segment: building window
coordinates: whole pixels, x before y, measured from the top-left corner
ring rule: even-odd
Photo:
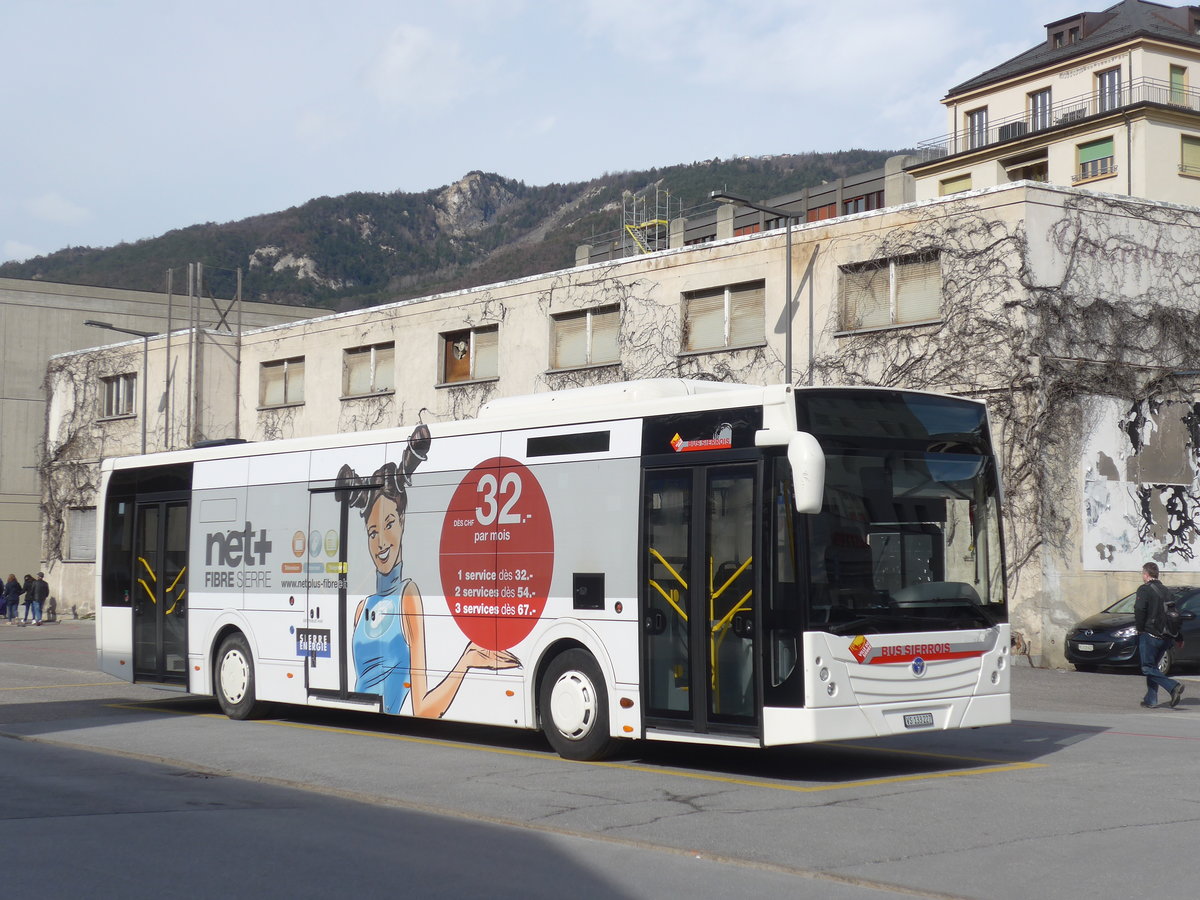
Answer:
[[[552,369],[565,369],[619,362],[618,335],[619,331],[620,311],[618,305],[603,308],[561,314],[552,317],[552,345],[550,365]]]
[[[369,395],[394,391],[395,385],[394,360],[394,342],[380,344],[344,350],[343,377],[343,396],[349,397]]]
[[[1095,178],[1106,177],[1116,173],[1113,139],[1111,137],[1078,145],[1077,149],[1078,161],[1078,170],[1072,181],[1077,182]]]
[[[101,415],[105,418],[132,416],[136,414],[136,398],[137,375],[132,373],[101,377],[102,395]]]
[[[944,196],[960,192],[971,190],[972,186],[972,177],[970,173],[958,175],[943,179],[939,183],[939,195]]]
[[[851,331],[935,321],[939,317],[942,283],[939,254],[931,252],[844,266],[841,267],[841,331]]]
[[[836,203],[832,203],[808,209],[806,213],[806,222],[813,222],[833,218],[837,216],[837,208]]]
[[[441,335],[442,347],[442,383],[447,384],[494,378],[498,377],[498,325],[483,328],[462,330]]]
[[[260,393],[259,402],[261,407],[270,407],[302,404],[304,400],[304,357],[293,358],[262,363],[260,369]]]
[[[1055,49],[1064,46],[1064,32],[1054,32],[1052,39],[1052,44]]]
[[[1078,42],[1080,38],[1081,30],[1077,25],[1068,29],[1067,39],[1068,43],[1072,44]]]
[[[71,561],[94,561],[96,557],[96,508],[73,508],[68,511],[68,536],[67,559]]]
[[[883,191],[877,191],[851,198],[845,201],[843,207],[843,214],[848,215],[876,209],[882,208],[883,204]]]
[[[698,351],[715,350],[760,344],[765,340],[765,282],[761,280],[718,288],[684,293],[684,328],[683,347],[685,351]]]
[[[1097,73],[1096,78],[1098,112],[1105,112],[1117,109],[1121,104],[1121,72],[1119,67]]]
[[[734,230],[734,236],[740,236],[762,232],[761,224],[757,222],[753,224],[739,227]]]
[[[1051,89],[1047,88],[1039,91],[1033,92],[1028,95],[1030,127],[1034,131],[1046,128],[1051,125]]]
[[[975,149],[985,146],[988,142],[988,113],[986,107],[966,113],[966,118],[968,149]]]
[[[1200,136],[1184,135],[1181,138],[1181,160],[1179,168],[1180,172],[1189,175],[1200,175]]]
[[[1179,65],[1171,65],[1169,71],[1170,95],[1170,103],[1178,105],[1188,105],[1188,87],[1187,68]]]

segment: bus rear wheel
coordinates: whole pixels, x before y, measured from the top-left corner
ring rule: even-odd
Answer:
[[[563,758],[581,761],[599,760],[610,754],[616,745],[609,732],[609,717],[607,692],[601,671],[591,654],[581,649],[571,649],[560,654],[551,661],[541,682],[539,693],[539,705],[544,733],[553,749]]]
[[[229,718],[243,720],[263,717],[267,712],[267,704],[257,701],[255,691],[255,675],[252,655],[243,634],[236,633],[229,636],[222,642],[216,658],[215,670],[216,680],[215,691],[220,708]]]

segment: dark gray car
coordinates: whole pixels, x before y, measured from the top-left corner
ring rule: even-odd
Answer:
[[[1100,667],[1124,667],[1140,669],[1137,634],[1134,624],[1134,607],[1136,596],[1135,592],[1122,598],[1101,612],[1079,622],[1067,633],[1065,653],[1067,660],[1080,670],[1094,670]],[[1173,646],[1165,652],[1159,666],[1165,675],[1173,669],[1200,664],[1200,619],[1194,618],[1200,611],[1200,587],[1169,585],[1184,616],[1183,631],[1184,647]]]

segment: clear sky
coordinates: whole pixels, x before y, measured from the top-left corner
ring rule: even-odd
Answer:
[[[71,246],[108,246],[203,222],[227,222],[353,191],[421,191],[454,182],[471,170],[489,171],[538,185],[705,159],[858,148],[895,150],[948,131],[940,98],[953,86],[1043,41],[1046,22],[1111,3],[1076,0],[411,0],[0,0],[0,261],[22,259]]]

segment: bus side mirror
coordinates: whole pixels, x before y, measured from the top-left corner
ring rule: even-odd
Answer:
[[[795,432],[789,437],[787,453],[792,472],[796,511],[802,514],[819,514],[823,506],[825,471],[825,456],[816,438],[805,432]]]

